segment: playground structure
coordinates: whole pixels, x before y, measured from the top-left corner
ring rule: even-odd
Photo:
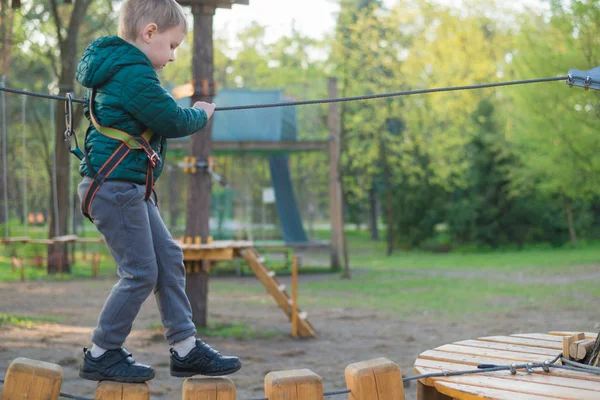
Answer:
[[[405,400],[405,384],[416,380],[416,400],[470,400],[482,398],[504,400],[531,399],[569,399],[596,400],[600,389],[600,379],[597,368],[581,361],[580,356],[589,356],[593,364],[600,357],[593,349],[598,342],[598,334],[589,332],[551,331],[547,333],[519,333],[502,336],[489,336],[460,341],[422,352],[414,362],[414,376],[404,376],[398,365],[384,357],[349,364],[345,369],[346,388],[324,392],[322,378],[309,369],[296,369],[268,372],[264,380],[264,398],[251,400],[314,400],[347,395],[349,400]],[[58,365],[20,357],[15,359],[8,368],[0,400],[27,398],[54,400],[61,396],[81,400],[93,400],[60,392],[64,370]],[[229,377],[190,377],[183,382],[182,400],[212,399],[236,400],[236,386]],[[94,399],[150,400],[150,388],[148,383],[130,384],[106,381],[98,383]]]
[[[401,371],[398,365],[385,358],[350,364],[345,368],[345,379],[348,390],[324,392],[322,377],[308,369],[303,369],[269,372],[264,379],[265,395],[265,400],[312,400],[321,399],[326,395],[330,396],[350,394],[350,399],[363,400],[404,400],[405,396]],[[0,399],[5,400],[21,398],[56,400],[61,396],[89,400],[93,400],[60,393],[64,373],[60,365],[24,358],[16,358],[9,367]],[[236,387],[231,379],[224,377],[191,377],[184,380],[183,387],[183,400],[217,399],[222,400],[236,400]],[[147,383],[138,384],[104,381],[98,383],[94,400],[150,400],[150,389]]]

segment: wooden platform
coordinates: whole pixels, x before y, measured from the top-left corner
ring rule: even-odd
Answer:
[[[542,368],[535,368],[533,373],[528,373],[524,370],[519,370],[515,376],[508,371],[500,371],[449,377],[440,377],[423,379],[419,381],[417,389],[417,399],[422,400],[481,399],[504,399],[508,400],[569,399],[587,400],[600,399],[600,376],[581,372],[551,368],[549,373],[544,372]],[[539,363],[553,359],[562,352],[563,336],[575,335],[575,332],[550,332],[546,334],[537,333],[482,337],[477,339],[460,341],[423,352],[418,357],[415,363],[415,374],[425,374],[446,371],[476,370],[479,364],[509,365],[513,363],[521,364],[529,362]],[[586,338],[595,339],[597,335],[593,333],[585,333]]]
[[[0,239],[3,244],[13,244],[17,243],[22,244],[36,244],[49,245],[61,243],[104,243],[104,239],[101,237],[87,238],[83,237],[79,237],[75,235],[67,235],[63,236],[54,237],[50,239],[38,239],[27,237],[12,237]]]
[[[206,244],[188,244],[181,241],[176,241],[183,251],[185,261],[199,261],[203,260],[212,261],[224,261],[233,260],[236,256],[236,251],[251,248],[254,244],[249,241],[216,241]]]

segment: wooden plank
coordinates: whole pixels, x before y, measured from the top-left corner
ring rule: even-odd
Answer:
[[[563,336],[571,336],[581,332],[561,331],[551,331],[547,333],[550,335]],[[585,339],[596,339],[597,337],[597,333],[589,332],[583,332],[585,336]]]
[[[549,341],[562,343],[562,338],[555,336],[557,335],[552,335],[536,333],[518,333],[517,334],[513,334],[509,335],[512,337],[516,337],[532,339]]]
[[[22,243],[27,243],[31,241],[31,238],[27,237],[7,237],[9,238],[5,238],[1,239],[3,244]]]
[[[526,346],[507,344],[500,343],[494,342],[488,342],[476,340],[466,340],[453,343],[457,345],[483,348],[512,351],[524,353],[539,354],[548,356],[552,358],[556,357],[560,352],[553,349],[530,347],[532,346]]]
[[[91,237],[79,237],[76,241],[76,242],[81,243],[104,243],[105,241],[103,237],[95,237],[97,238]]]
[[[213,141],[213,153],[228,152],[237,152],[241,153],[248,152],[270,152],[295,151],[316,151],[323,152],[329,149],[329,140],[295,141],[284,140],[280,141]],[[189,141],[169,141],[169,149],[189,149]]]
[[[544,348],[555,349],[559,352],[563,351],[562,350],[562,342],[544,341],[532,339],[516,337],[506,336],[491,336],[487,337],[481,337],[476,339],[480,341],[485,341],[503,343],[512,344],[535,347]]]
[[[67,243],[76,241],[78,238],[78,236],[74,235],[63,235],[65,236],[61,236],[53,237],[51,240],[56,243]]]
[[[504,390],[485,388],[450,382],[440,381],[435,383],[435,388],[441,393],[451,398],[459,398],[462,400],[479,400],[484,399],[507,400],[547,400],[547,397],[513,392]]]
[[[451,371],[462,371],[474,369],[477,369],[478,361],[486,361],[485,364],[506,365],[503,360],[485,359],[481,358],[477,359],[467,360],[468,364],[464,363],[456,362],[452,360],[445,361],[443,360],[419,358],[415,361],[415,374],[421,374],[421,367],[444,369]],[[600,376],[591,374],[584,372],[573,371],[569,370],[552,368],[551,371],[552,376],[574,379],[578,381],[589,381],[597,383],[600,383]],[[533,371],[534,374],[546,374],[542,368],[535,368]]]
[[[50,239],[33,239],[28,242],[32,244],[37,244],[50,245],[54,243],[54,241]]]
[[[459,354],[433,350],[429,350],[420,354],[419,358],[449,362],[454,363],[465,364],[475,366],[483,364],[508,365],[510,360],[488,357],[466,354]],[[529,361],[528,359],[524,358],[520,360],[513,360],[513,362],[522,363]]]
[[[234,259],[234,248],[224,248],[222,249],[183,249],[184,257],[184,261],[198,261],[202,260],[217,261],[226,261]]]
[[[548,356],[544,355],[516,352],[493,349],[479,348],[452,344],[450,345],[444,345],[436,348],[435,350],[451,353],[462,354],[468,354],[478,356],[494,358],[508,360],[504,363],[510,362],[521,361],[541,362],[548,360]]]
[[[473,374],[473,375],[494,377],[503,379],[542,383],[544,384],[565,387],[579,388],[587,390],[593,390],[600,391],[600,380],[593,381],[582,379],[578,376],[563,374],[559,374],[559,372],[564,372],[568,370],[552,369],[550,373],[546,373],[540,368],[535,368],[533,374],[529,374],[524,370],[519,370],[516,376],[507,371],[486,372],[482,374]],[[415,372],[419,374],[425,374],[434,372],[449,371],[463,371],[476,370],[476,368],[461,364],[450,363],[428,360],[419,360],[415,364]],[[427,378],[424,383],[432,385],[437,378]]]
[[[185,243],[180,240],[176,240],[176,243],[184,250],[202,250],[225,249],[238,249],[251,248],[254,242],[248,241],[214,241],[210,243],[199,244],[191,243],[191,237],[190,239],[190,243]]]
[[[446,381],[484,388],[513,391],[513,392],[544,396],[551,398],[581,400],[597,400],[600,387],[598,389],[590,390],[544,384],[543,383],[519,381],[514,379],[506,379],[489,376],[479,375],[464,375],[466,376],[447,377],[435,378],[435,382],[440,381]],[[437,371],[435,369],[421,368],[426,373],[432,373]]]

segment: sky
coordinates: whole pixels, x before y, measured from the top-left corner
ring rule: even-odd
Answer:
[[[277,38],[290,33],[292,24],[295,23],[297,28],[304,34],[317,39],[321,38],[328,32],[332,32],[335,25],[336,13],[340,10],[336,0],[249,0],[250,5],[235,5],[230,9],[217,9],[214,20],[214,30],[220,35],[225,34],[232,40],[235,34],[253,21],[257,21],[261,25],[267,27],[266,38]],[[387,4],[394,4],[396,0],[383,0]]]
[[[236,34],[253,21],[257,21],[261,25],[267,27],[266,37],[274,41],[278,38],[291,32],[292,23],[295,23],[297,29],[304,34],[320,40],[327,32],[332,32],[335,25],[336,15],[339,10],[338,0],[249,0],[250,5],[235,5],[230,9],[218,9],[215,14],[214,23],[215,32],[220,36],[225,35],[233,41]],[[540,0],[507,0],[505,4],[519,8],[525,4],[530,5],[539,5]],[[462,0],[436,0],[445,6],[462,7]],[[384,0],[384,4],[389,7],[397,3],[397,0]]]

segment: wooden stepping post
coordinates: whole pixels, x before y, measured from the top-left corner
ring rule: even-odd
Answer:
[[[55,400],[59,398],[60,391],[64,374],[62,368],[58,365],[36,360],[21,357],[14,360],[8,368],[1,396],[1,400],[33,399],[46,400]]]
[[[102,381],[98,383],[96,393],[94,399],[97,400],[150,400],[150,390],[147,383],[124,383],[109,381]]]
[[[268,373],[265,379],[265,396],[270,400],[314,400],[323,398],[323,391],[322,378],[318,375],[308,369],[297,369],[299,370],[277,371]]]
[[[386,358],[377,358],[377,359],[351,364],[346,367],[345,375],[347,387],[351,390],[348,400],[405,400],[405,396],[401,370],[397,364]]]
[[[187,378],[184,382],[182,400],[236,400],[236,389],[234,383],[229,378],[223,377],[195,377],[191,378]]]

